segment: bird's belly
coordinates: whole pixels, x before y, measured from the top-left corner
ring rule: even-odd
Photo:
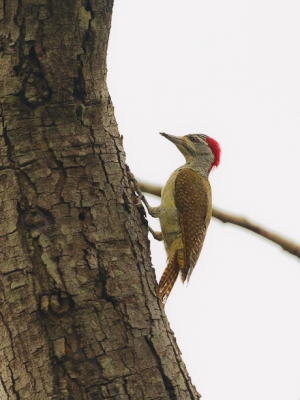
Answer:
[[[163,236],[166,249],[168,249],[176,238],[177,238],[180,233],[179,220],[178,216],[178,212],[175,206],[175,201],[173,191],[173,179],[170,179],[167,183],[162,193],[161,209],[159,217]]]

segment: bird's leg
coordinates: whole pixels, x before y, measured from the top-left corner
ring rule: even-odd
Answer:
[[[137,193],[140,199],[144,204],[148,211],[151,216],[155,218],[159,217],[160,209],[160,207],[151,207],[145,197],[140,188],[136,179],[132,173],[129,169],[128,165],[127,167],[127,173],[129,177],[131,182],[133,183],[135,192]]]
[[[160,207],[152,207],[150,206],[141,190],[136,179],[129,169],[128,165],[127,168],[127,172],[130,179],[134,187],[135,188],[133,188],[138,195],[141,201],[143,202],[147,209],[149,213],[152,217],[159,217],[160,209]],[[163,240],[162,232],[154,231],[148,224],[148,228],[151,233],[156,240],[161,241]]]
[[[155,231],[149,226],[148,225],[149,230],[153,236],[154,238],[155,239],[159,241],[163,241],[163,239],[162,232]]]

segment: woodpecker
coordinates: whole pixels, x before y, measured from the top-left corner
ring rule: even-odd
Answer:
[[[158,285],[158,297],[165,303],[180,272],[182,282],[188,281],[199,257],[203,244],[212,213],[212,200],[211,189],[208,177],[211,170],[219,165],[221,152],[219,144],[213,139],[203,134],[191,134],[179,137],[164,133],[160,134],[174,143],[186,159],[186,163],[172,173],[161,193],[161,204],[157,207],[150,207],[144,196],[140,193],[143,201],[150,215],[159,218],[162,232],[155,232],[149,228],[155,239],[164,241],[168,258],[168,262]]]

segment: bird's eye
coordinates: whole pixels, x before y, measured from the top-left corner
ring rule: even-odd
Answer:
[[[198,140],[196,137],[190,137],[189,139],[193,142],[195,143],[199,141]]]

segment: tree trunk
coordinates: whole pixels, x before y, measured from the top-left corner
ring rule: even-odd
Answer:
[[[126,173],[125,157],[106,83],[106,55],[113,4],[113,0],[0,0],[1,45],[0,74],[1,125],[0,170],[1,213],[0,290],[0,399],[183,399],[199,399],[198,395],[189,378],[161,305],[156,296],[156,279],[151,265],[146,221],[142,211],[136,207]]]

